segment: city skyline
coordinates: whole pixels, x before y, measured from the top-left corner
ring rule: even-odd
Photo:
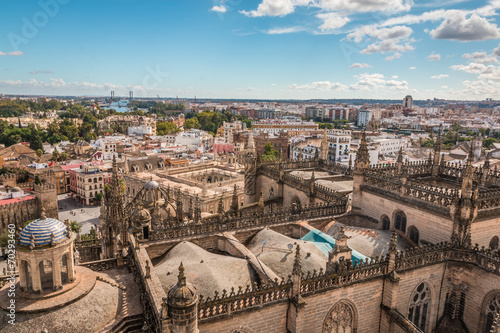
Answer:
[[[397,0],[351,1],[266,0],[252,1],[157,1],[139,2],[44,0],[46,1],[13,3],[0,14],[0,94],[77,95],[108,96],[111,90],[124,97],[132,89],[135,97],[169,96],[232,99],[295,99],[378,98],[399,99],[409,93],[416,99],[436,98],[481,100],[487,98],[498,99],[500,68],[498,64],[500,30],[496,23],[500,1],[474,1],[455,0],[439,3]]]

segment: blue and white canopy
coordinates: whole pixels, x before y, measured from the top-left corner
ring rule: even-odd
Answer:
[[[31,240],[30,238],[33,233],[35,246],[40,246],[49,245],[51,242],[51,234],[54,233],[54,242],[56,243],[61,241],[65,239],[67,235],[67,229],[63,222],[56,219],[50,218],[40,218],[30,223],[21,231],[20,238],[20,244],[24,246],[31,246]]]

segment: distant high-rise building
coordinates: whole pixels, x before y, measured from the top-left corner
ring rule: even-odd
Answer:
[[[411,95],[407,95],[403,100],[403,107],[406,108],[412,109],[413,107],[413,99]]]
[[[133,100],[133,91],[129,91],[129,99],[132,100]]]
[[[373,114],[371,110],[365,109],[361,109],[358,113],[358,120],[357,125],[360,126],[366,127],[371,120],[373,116]]]
[[[115,95],[115,92],[113,91],[111,91],[111,99],[114,99]]]

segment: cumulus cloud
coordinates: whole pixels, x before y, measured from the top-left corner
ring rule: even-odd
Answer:
[[[353,63],[353,64],[348,67],[351,68],[367,68],[372,67],[371,65],[364,63]]]
[[[248,11],[243,10],[239,12],[250,17],[275,16],[285,16],[294,12],[296,7],[306,6],[318,8],[325,12],[361,12],[384,11],[395,12],[409,10],[413,2],[412,0],[348,0],[324,0],[320,1],[316,0],[262,0],[257,9]]]
[[[284,16],[294,12],[294,8],[295,6],[294,1],[290,0],[263,0],[258,6],[256,10],[246,11],[243,10],[239,12],[250,17],[275,16]]]
[[[222,13],[226,13],[227,12],[227,8],[223,5],[217,5],[213,6],[210,10],[210,11]]]
[[[349,22],[351,22],[349,18],[345,16],[341,16],[336,13],[321,13],[316,15],[316,17],[322,20],[323,20],[323,22],[319,27],[319,29],[323,32],[329,32],[334,31],[342,27]]]
[[[435,75],[431,76],[431,79],[439,79],[446,78],[449,76],[445,74],[441,74],[439,75]]]
[[[385,40],[380,42],[371,44],[359,53],[365,54],[369,54],[378,52],[382,53],[391,52],[404,52],[409,51],[415,49],[410,43],[398,44],[398,42],[394,40]]]
[[[485,52],[474,52],[472,53],[467,53],[462,55],[462,57],[466,59],[470,59],[477,63],[481,63],[486,64],[495,63],[497,62],[497,58],[495,56],[489,55]]]
[[[290,85],[288,89],[297,90],[318,90],[322,91],[337,90],[344,90],[346,87],[342,84],[337,82],[323,81],[316,81],[318,82],[313,82],[309,84],[300,85],[294,84]]]
[[[490,65],[487,66],[484,64],[472,62],[466,65],[454,65],[450,67],[454,70],[457,70],[466,72],[472,74],[490,74],[494,71],[495,67],[496,66]]]
[[[385,58],[386,61],[392,61],[392,60],[400,58],[402,55],[401,53],[397,52],[392,55]]]
[[[499,46],[493,50],[493,55],[498,56],[500,56],[500,43]]]
[[[376,73],[370,74],[365,73],[363,74],[353,76],[359,80],[348,88],[351,90],[370,92],[376,92],[380,90],[392,89],[396,91],[403,91],[408,90],[408,84],[406,80],[399,81],[394,79],[386,80],[383,74]]]
[[[437,54],[433,52],[434,53],[432,53],[426,58],[430,61],[437,61],[441,60],[441,55],[439,54]]]
[[[413,66],[408,69],[412,70],[416,70],[416,67],[413,67]]]
[[[495,23],[490,23],[487,19],[476,14],[472,14],[468,19],[463,11],[449,11],[446,19],[435,29],[429,32],[431,36],[436,39],[447,39],[465,42],[492,39],[500,38],[500,30]]]
[[[360,52],[363,54],[369,54],[378,52],[382,53],[391,52],[403,52],[412,50],[415,48],[410,44],[414,41],[409,38],[413,32],[411,28],[404,26],[398,26],[387,28],[377,28],[373,26],[365,26],[347,35],[347,40],[353,40],[358,43],[363,41],[366,38],[379,40],[369,45]],[[397,54],[393,59],[398,58]]]

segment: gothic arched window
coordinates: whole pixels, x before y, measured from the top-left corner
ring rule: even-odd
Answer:
[[[423,331],[425,331],[426,326],[430,308],[429,304],[430,302],[430,289],[425,283],[421,283],[416,289],[411,296],[409,309],[408,318],[412,322]]]
[[[495,250],[497,250],[499,247],[499,238],[498,236],[494,236],[491,240],[489,244],[490,249]]]
[[[398,231],[399,230],[404,233],[406,232],[406,225],[407,221],[405,213],[401,211],[400,211],[396,213],[395,220],[395,227]]]
[[[411,226],[409,229],[409,237],[417,246],[419,243],[419,233],[418,229],[414,226]]]
[[[323,333],[356,333],[357,329],[357,321],[355,309],[352,305],[345,301],[340,301],[331,308],[326,317],[323,324]]]
[[[390,228],[390,220],[388,216],[384,215],[382,218],[382,227],[381,225],[382,230],[389,230]]]
[[[494,320],[495,316],[500,312],[500,295],[498,292],[495,296],[490,299],[486,305],[485,312],[485,316],[486,320],[485,325],[483,332],[488,333],[489,333],[492,327]]]

